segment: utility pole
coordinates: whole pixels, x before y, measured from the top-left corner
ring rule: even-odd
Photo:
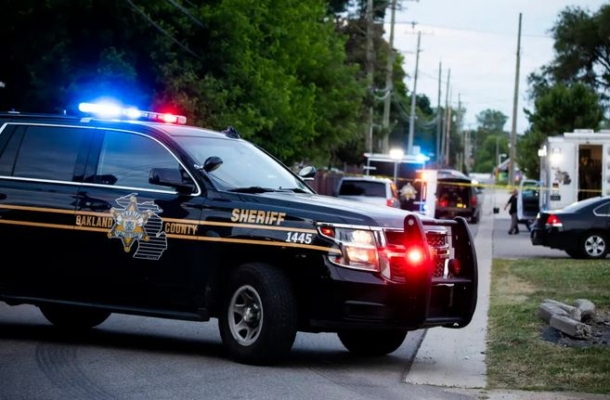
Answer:
[[[462,132],[461,127],[461,93],[458,93],[458,102],[456,126],[456,132],[458,135],[458,137],[460,137]],[[465,140],[463,140],[463,146],[464,148],[461,155],[456,159],[457,165],[456,164],[456,169],[461,170],[464,163],[465,157]]]
[[[411,105],[411,110],[409,130],[407,152],[407,154],[413,154],[413,146],[414,128],[415,122],[416,100],[417,93],[416,86],[417,88],[418,68],[420,48],[421,32],[418,32],[417,46],[416,53],[416,62],[414,76],[414,81],[412,94]]]
[[[394,38],[395,15],[397,3],[397,0],[392,0],[390,7],[391,7],[391,20],[389,42],[389,51],[387,64],[386,77],[385,94],[383,114],[382,125],[383,129],[382,130],[383,134],[382,141],[382,153],[389,153],[389,134],[390,136],[389,127],[390,123],[389,123],[391,104],[393,89],[393,74],[394,52],[393,46]]]
[[[509,154],[510,159],[509,166],[509,187],[514,184],[516,150],[516,137],[517,115],[518,99],[519,83],[520,61],[521,32],[522,20],[522,13],[519,13],[518,38],[517,42],[516,65],[515,83],[513,104],[512,125],[510,140],[510,145]]]
[[[373,36],[374,32],[373,27],[373,0],[367,0],[366,17],[366,23],[367,27],[366,32],[366,75],[368,87],[370,104],[369,106],[367,118],[366,148],[369,153],[373,153],[373,95],[374,97],[373,88],[373,75],[374,71],[373,58]],[[367,174],[369,172],[367,168]]]
[[[446,108],[445,131],[444,133],[445,137],[444,142],[445,146],[444,155],[444,159],[445,165],[449,166],[449,149],[451,121],[451,111],[450,107],[449,94],[451,69],[448,70],[448,75],[446,89]]]
[[[439,64],[438,90],[437,111],[437,122],[436,145],[436,158],[437,170],[440,166],[441,154],[441,145],[442,123],[443,119],[441,115],[441,82],[442,64],[440,61]]]

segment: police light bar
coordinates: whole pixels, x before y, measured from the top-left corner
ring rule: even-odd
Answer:
[[[124,108],[112,103],[80,103],[78,108],[80,112],[97,115],[101,118],[112,119],[144,120],[174,124],[186,124],[187,120],[185,116],[181,116],[168,113],[161,113],[150,111],[143,111],[132,107],[128,108]]]

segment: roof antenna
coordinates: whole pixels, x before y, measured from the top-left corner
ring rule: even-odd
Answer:
[[[240,138],[239,134],[238,133],[233,126],[230,126],[226,129],[221,132],[225,134],[229,137],[232,138]]]

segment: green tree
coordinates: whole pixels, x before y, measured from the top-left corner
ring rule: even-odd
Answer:
[[[568,85],[572,83],[581,82],[597,89],[602,96],[607,99],[610,94],[610,4],[604,4],[595,13],[581,7],[575,6],[568,7],[559,13],[557,21],[551,30],[554,40],[555,57],[552,61],[530,76],[529,80],[532,91],[543,90],[555,83],[563,83]]]
[[[541,147],[547,136],[541,132],[536,130],[529,130],[521,137],[520,137],[517,143],[517,162],[521,170],[530,178],[537,179],[540,175],[540,158],[538,154],[538,151]]]
[[[3,53],[10,55],[8,61],[0,63],[0,78],[7,86],[0,94],[0,107],[34,111],[58,111],[101,93],[122,98],[128,104],[143,107],[161,107],[188,115],[196,124],[219,129],[233,124],[242,135],[267,149],[286,163],[307,159],[324,160],[331,158],[335,144],[355,140],[360,133],[360,109],[366,91],[364,83],[359,79],[359,67],[346,58],[346,36],[336,31],[334,21],[328,14],[329,3],[324,0],[301,2],[294,0],[232,0],[173,2],[149,0],[67,2],[62,0],[49,0],[42,3],[32,0],[7,0],[3,5],[3,15],[11,15],[0,26],[0,37],[5,38]]]
[[[26,111],[54,112],[69,109],[78,101],[91,100],[91,96],[100,94],[117,95],[120,91],[126,101],[136,104],[147,104],[152,98],[154,87],[154,65],[148,62],[155,43],[150,40],[149,30],[131,11],[127,3],[98,1],[74,2],[51,0],[40,2],[33,0],[16,1],[6,0],[2,5],[3,22],[0,26],[0,36],[3,40],[3,61],[0,65],[0,78],[7,86],[0,94],[0,109],[13,108]]]
[[[526,109],[525,113],[532,126],[532,130],[537,130],[547,136],[553,136],[577,129],[597,129],[603,117],[603,110],[599,102],[599,96],[589,87],[580,83],[575,83],[569,86],[562,84],[557,84],[543,92],[535,99],[533,111]]]
[[[493,172],[494,170],[502,159],[501,154],[508,155],[508,136],[503,132],[486,135],[484,140],[477,152],[476,163],[475,161],[474,171],[486,173]]]
[[[209,126],[220,128],[232,125],[246,138],[259,144],[284,161],[289,163],[306,159],[325,162],[331,157],[334,144],[349,141],[357,133],[360,104],[364,94],[364,86],[357,78],[358,67],[346,62],[344,38],[336,33],[333,21],[326,18],[326,2],[319,0],[309,2],[283,1],[226,0],[201,7],[202,22],[209,27],[209,35],[206,62],[198,65],[191,79],[185,80],[181,68],[172,68],[166,71],[166,80],[175,83],[167,97],[180,98],[192,98],[191,91],[196,90],[196,99],[210,99],[205,108],[197,106],[191,111]],[[161,57],[161,64],[172,65]]]
[[[402,146],[406,151],[410,120],[411,94],[406,84],[408,77],[403,67],[405,57],[395,49],[390,49],[389,43],[384,39],[383,23],[376,23],[373,32],[373,44],[375,56],[373,62],[374,76],[372,89],[365,98],[361,112],[361,122],[365,124],[369,106],[374,107],[374,144],[381,142],[382,138],[388,135],[390,148]],[[366,81],[366,67],[367,59],[366,55],[367,33],[366,8],[368,2],[364,0],[343,1],[331,3],[348,4],[345,8],[339,7],[334,7],[342,17],[337,17],[337,29],[348,37],[347,48],[348,61],[360,65],[360,78]],[[431,150],[435,148],[436,134],[433,126],[435,116],[428,97],[419,93],[416,97],[416,123],[414,131],[414,144],[419,146],[423,149]],[[390,126],[386,129],[381,129],[384,104],[383,97],[387,94],[386,89],[387,60],[391,53],[394,57],[392,93],[390,112]],[[389,12],[390,1],[384,0],[375,0],[373,4],[375,21],[381,22],[385,14]],[[349,150],[353,156],[349,159],[363,161],[361,156],[364,151],[364,133],[361,138],[362,145],[356,147],[354,143],[345,143],[345,150]],[[360,149],[357,153],[353,152],[356,148]],[[348,9],[352,12],[340,12]],[[375,147],[374,151],[381,150]]]
[[[504,132],[504,127],[508,119],[508,117],[500,111],[491,109],[487,109],[480,112],[476,117],[478,125],[481,129],[491,133],[496,132]]]
[[[534,104],[534,110],[525,110],[532,127],[518,142],[518,162],[528,176],[539,176],[539,161],[538,150],[547,137],[578,129],[597,129],[603,126],[604,110],[601,105],[609,100],[610,90],[610,4],[604,4],[595,13],[577,6],[568,7],[559,13],[557,21],[551,31],[554,39],[555,56],[552,61],[528,77],[530,97]]]
[[[527,175],[534,177],[539,176],[539,158],[537,150],[548,136],[558,135],[578,129],[598,129],[603,118],[603,110],[600,104],[598,95],[594,90],[582,83],[575,83],[569,86],[562,84],[557,84],[539,93],[534,103],[534,110],[524,110],[531,125],[530,131],[526,132],[517,145],[518,151],[517,162]]]
[[[504,129],[508,117],[500,111],[491,109],[487,109],[480,112],[476,117],[478,125],[474,135],[474,155],[475,161],[473,170],[477,172],[490,172],[498,163],[496,153],[501,154],[508,154],[508,149],[507,140],[508,134]],[[498,148],[496,150],[496,144],[498,144]]]

